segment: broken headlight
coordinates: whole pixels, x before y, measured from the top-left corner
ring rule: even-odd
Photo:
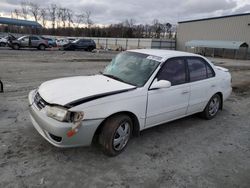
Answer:
[[[69,111],[65,108],[58,106],[48,106],[48,105],[45,107],[47,116],[62,122],[77,122],[82,120],[84,115],[84,113],[82,112],[73,112]]]
[[[66,120],[68,117],[68,110],[62,107],[54,106],[47,106],[45,107],[47,116],[57,120],[60,121],[66,121]]]

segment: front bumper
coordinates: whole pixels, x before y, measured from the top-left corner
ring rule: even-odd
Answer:
[[[67,137],[67,133],[70,129],[71,131],[72,123],[62,122],[60,122],[51,118],[46,115],[43,109],[39,110],[36,106],[33,101],[34,101],[35,90],[34,90],[29,93],[29,108],[30,116],[32,123],[38,132],[49,142],[55,146],[60,147],[68,147],[87,146],[91,145],[94,134],[96,130],[103,120],[104,119],[90,120],[83,120],[81,125],[78,131],[75,135],[71,137]]]

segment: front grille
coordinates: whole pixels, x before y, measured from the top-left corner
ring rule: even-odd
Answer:
[[[42,98],[38,92],[37,92],[34,98],[34,102],[38,108],[39,109],[41,110],[42,109],[47,105],[49,104],[44,100]]]

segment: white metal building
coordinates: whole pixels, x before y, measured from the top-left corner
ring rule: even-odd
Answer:
[[[186,46],[192,41],[198,41],[198,43],[208,41],[211,47],[211,41],[217,41],[219,42],[214,44],[216,45],[219,43],[225,44],[226,41],[231,42],[235,42],[248,44],[244,46],[250,45],[250,13],[246,13],[242,14],[232,15],[225,16],[194,20],[182,21],[178,23],[177,32],[177,50],[184,51],[189,51]],[[248,53],[249,55],[249,49],[247,49]],[[224,49],[220,51],[224,51]],[[204,43],[203,46],[204,49]]]

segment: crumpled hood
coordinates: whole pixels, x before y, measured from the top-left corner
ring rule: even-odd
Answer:
[[[124,83],[102,75],[95,75],[93,76],[82,76],[72,77],[57,79],[45,82],[40,85],[38,91],[41,97],[47,102],[51,104],[65,105],[77,100],[82,99],[88,98],[94,96],[98,96],[103,94],[135,88],[135,86]]]

